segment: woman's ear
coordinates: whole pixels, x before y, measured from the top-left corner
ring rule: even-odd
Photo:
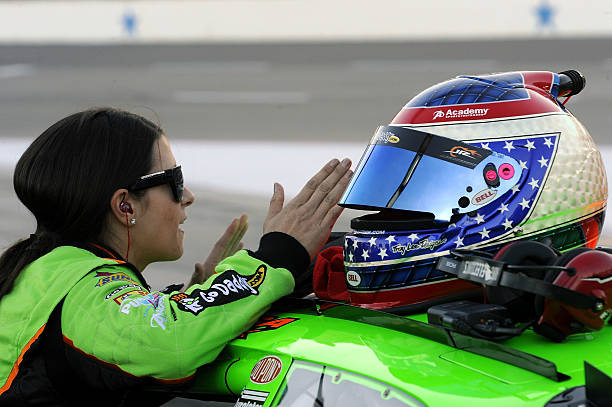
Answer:
[[[117,189],[113,194],[110,201],[111,212],[112,212],[114,218],[116,218],[120,223],[124,224],[132,218],[134,218],[134,211],[133,207],[129,193],[127,189]]]

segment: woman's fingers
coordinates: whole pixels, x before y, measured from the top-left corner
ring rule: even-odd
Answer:
[[[219,259],[223,254],[228,244],[231,240],[238,226],[239,219],[233,219],[233,220],[221,236],[214,245],[210,253],[206,259],[204,263],[213,263],[213,268],[220,261]]]
[[[336,222],[339,216],[340,216],[344,209],[343,207],[336,205],[330,209],[325,215],[321,223],[321,224],[326,226],[331,230],[333,226]]]
[[[242,214],[242,216],[238,219],[234,221],[237,222],[235,229],[232,234],[227,244],[224,248],[224,250],[219,260],[220,261],[227,257],[232,255],[238,251],[238,247],[248,228],[248,218],[246,214]]]
[[[214,273],[214,268],[210,267],[206,267],[206,266],[200,263],[195,263],[194,271],[192,275],[190,280],[187,285],[183,287],[183,291],[195,284],[200,284],[203,282]]]
[[[330,174],[332,174],[339,164],[339,160],[335,158],[331,160],[308,181],[300,191],[296,197],[292,200],[292,204],[299,206],[304,204],[310,199],[312,195],[317,189],[326,179]]]
[[[284,194],[281,186],[275,183],[275,192],[271,200],[268,215],[264,223],[264,234],[276,231],[289,234],[299,241],[313,258],[323,245],[327,239],[334,223],[342,211],[342,208],[337,207],[337,203],[348,183],[352,173],[350,169],[351,162],[346,158],[341,164],[336,158],[329,162],[311,178],[294,199],[289,202],[283,208]],[[280,189],[276,190],[276,184]]]
[[[346,176],[350,171],[351,159],[345,158],[328,176],[315,190],[308,201],[304,205],[304,207],[316,213],[322,211],[325,213],[333,206],[337,203],[342,193],[348,184],[348,179],[351,179],[349,174],[347,179]]]
[[[349,182],[353,172],[351,170],[347,170],[337,182],[329,193],[322,198],[319,204],[314,213],[314,217],[317,219],[321,219],[323,224],[326,224],[326,216],[329,211],[335,208],[339,208],[337,204],[347,186]]]
[[[277,183],[274,183],[274,192],[271,198],[268,212],[266,220],[271,218],[275,216],[280,213],[283,208],[284,204],[284,190],[281,184]]]

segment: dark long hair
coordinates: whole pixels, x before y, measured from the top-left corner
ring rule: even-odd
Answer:
[[[102,235],[111,197],[117,189],[128,186],[138,178],[151,170],[154,144],[164,132],[158,126],[143,117],[127,112],[110,108],[99,108],[73,114],[55,123],[34,140],[18,161],[13,178],[14,188],[19,199],[32,212],[37,222],[37,231],[28,238],[19,241],[5,251],[0,258],[0,299],[12,289],[14,281],[25,266],[59,246],[72,243],[97,241]]]

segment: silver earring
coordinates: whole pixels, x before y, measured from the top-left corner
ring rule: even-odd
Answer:
[[[130,220],[130,224],[133,225],[137,224],[136,223],[136,219],[135,218],[131,218]]]

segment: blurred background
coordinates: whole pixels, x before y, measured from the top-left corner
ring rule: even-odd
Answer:
[[[496,2],[473,0],[432,0],[424,4],[403,0],[387,0],[382,2],[305,0],[5,1],[0,0],[0,247],[4,247],[34,231],[34,223],[27,210],[16,201],[11,180],[13,167],[28,143],[52,123],[73,112],[96,106],[111,105],[142,114],[163,126],[178,160],[183,166],[187,185],[196,191],[197,201],[190,209],[186,229],[186,251],[180,262],[153,264],[146,274],[154,287],[188,279],[194,262],[203,258],[230,220],[244,212],[249,214],[251,227],[245,238],[246,246],[256,249],[274,180],[284,185],[289,199],[331,157],[350,157],[356,163],[377,125],[387,124],[408,100],[428,86],[461,74],[473,74],[515,70],[580,70],[587,78],[587,88],[567,104],[583,123],[608,158],[611,150],[612,54],[612,3],[606,0],[565,1],[555,0],[516,0],[502,7]],[[347,230],[355,211],[345,211],[335,230]]]
[[[587,78],[587,88],[567,104],[600,146],[607,164],[612,162],[612,77],[612,3],[608,0],[515,0],[509,3],[480,0],[380,1],[334,0],[258,0],[0,1],[0,244],[2,248],[34,231],[33,219],[17,200],[12,189],[12,170],[25,147],[50,124],[71,113],[95,106],[109,105],[140,113],[160,124],[166,131],[178,162],[183,165],[187,185],[196,192],[197,201],[190,209],[186,229],[185,255],[179,262],[155,264],[145,274],[155,288],[188,279],[195,261],[201,261],[232,218],[248,212],[251,226],[244,240],[247,247],[257,247],[274,181],[284,184],[289,199],[331,157],[351,157],[356,164],[377,125],[387,124],[408,100],[428,86],[461,74],[474,74],[516,70],[581,71]],[[345,211],[335,229],[347,231],[356,211]],[[611,242],[612,228],[604,229],[604,243]]]

